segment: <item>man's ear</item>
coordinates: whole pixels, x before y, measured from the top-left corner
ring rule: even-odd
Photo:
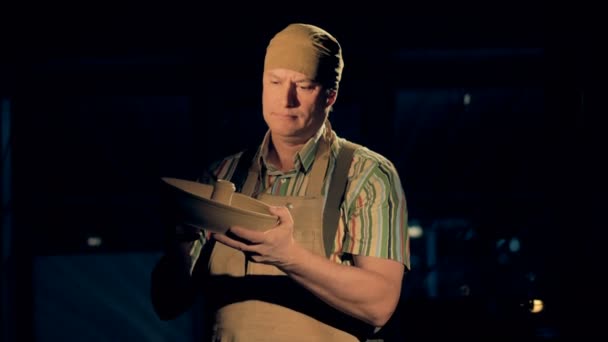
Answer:
[[[338,93],[336,90],[332,90],[328,92],[326,99],[326,107],[329,107],[333,105],[336,101]]]

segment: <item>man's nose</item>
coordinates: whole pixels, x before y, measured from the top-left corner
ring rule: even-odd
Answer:
[[[297,86],[293,84],[291,84],[286,87],[283,97],[284,106],[288,108],[291,108],[296,107],[300,104],[298,103],[297,90]]]

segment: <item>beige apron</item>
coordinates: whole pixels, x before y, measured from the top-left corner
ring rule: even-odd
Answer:
[[[210,298],[216,314],[213,330],[215,341],[360,341],[355,335],[361,335],[368,326],[330,307],[296,283],[276,267],[258,263],[248,260],[244,253],[216,242],[213,248],[209,262],[210,282],[218,291],[214,293],[207,293],[206,297]],[[323,237],[323,205],[322,186],[327,168],[330,150],[329,143],[322,138],[317,151],[305,197],[279,196],[260,194],[257,199],[271,205],[289,207],[295,223],[293,239],[313,253],[325,255]],[[258,163],[253,163],[242,192],[250,196],[259,176]]]

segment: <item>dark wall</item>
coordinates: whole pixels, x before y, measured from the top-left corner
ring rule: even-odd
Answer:
[[[581,202],[562,212],[565,200],[581,194],[566,181],[575,179],[578,144],[564,141],[565,135],[583,138],[584,109],[580,98],[591,90],[585,71],[586,54],[565,38],[565,46],[547,38],[543,15],[535,8],[514,4],[494,7],[451,8],[442,15],[431,8],[413,7],[355,9],[353,13],[245,15],[207,9],[190,11],[185,8],[147,9],[132,6],[124,10],[100,9],[102,16],[93,16],[90,10],[70,16],[29,13],[35,31],[27,31],[25,25],[12,27],[24,36],[10,39],[12,51],[3,56],[2,96],[11,102],[12,199],[14,240],[20,268],[18,294],[26,304],[19,319],[32,328],[41,308],[27,295],[55,282],[32,277],[30,270],[40,257],[132,252],[148,256],[162,249],[158,189],[160,176],[194,178],[208,162],[258,142],[265,130],[260,111],[262,61],[265,46],[273,33],[293,21],[317,23],[336,35],[344,48],[345,68],[340,93],[331,120],[339,135],[367,145],[390,158],[399,170],[408,199],[410,220],[437,235],[434,244],[425,237],[412,241],[413,267],[403,292],[406,305],[392,321],[392,327],[413,326],[409,334],[420,339],[439,326],[454,327],[459,336],[497,337],[515,321],[522,325],[506,337],[547,339],[565,331],[556,322],[569,314],[568,300],[560,305],[561,291],[554,285],[561,280],[566,240],[575,251],[584,251],[586,244],[562,232]],[[530,299],[545,298],[546,312],[532,317],[527,306]],[[467,321],[485,321],[487,329],[469,331]],[[435,296],[429,296],[429,276],[439,281]],[[461,324],[455,324],[450,318],[463,313]],[[430,254],[438,258],[436,263],[429,263]]]

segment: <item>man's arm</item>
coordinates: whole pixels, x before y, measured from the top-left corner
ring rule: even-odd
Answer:
[[[151,275],[151,290],[150,294],[153,307],[159,318],[163,320],[170,320],[174,319],[191,307],[195,297],[195,291],[192,273],[195,264],[200,253],[202,242],[199,235],[199,239],[190,238],[185,240],[176,239],[171,239],[165,253],[161,258],[154,268]],[[176,236],[185,236],[182,234],[176,234]],[[178,227],[178,231],[183,230]]]
[[[257,262],[272,264],[278,267],[292,278],[328,304],[343,312],[374,326],[381,327],[388,321],[395,309],[399,299],[404,270],[404,265],[396,261],[374,257],[354,256],[355,266],[342,265],[329,260],[323,256],[314,254],[295,242],[293,238],[293,220],[287,208],[281,207],[273,207],[270,212],[279,217],[280,225],[264,232],[253,231],[242,227],[232,227],[229,232],[251,243],[245,243],[221,234],[214,235],[216,240],[229,246],[243,251],[253,253],[252,259]]]
[[[193,271],[201,251],[206,242],[206,236],[200,228],[188,225],[178,225],[168,231],[165,237],[165,253],[155,266],[151,274],[151,301],[156,314],[163,320],[172,320],[190,308],[194,301],[196,294],[194,282],[192,276]],[[205,184],[214,184],[217,178],[218,165],[227,164],[218,162],[211,164],[196,181]],[[176,223],[165,218],[164,226],[171,226]]]
[[[404,265],[394,260],[365,256],[354,256],[354,267],[335,263],[322,256],[311,253],[303,248],[294,248],[295,253],[290,264],[281,268],[299,283],[331,306],[376,327],[383,327],[394,312],[399,300],[404,270]]]

